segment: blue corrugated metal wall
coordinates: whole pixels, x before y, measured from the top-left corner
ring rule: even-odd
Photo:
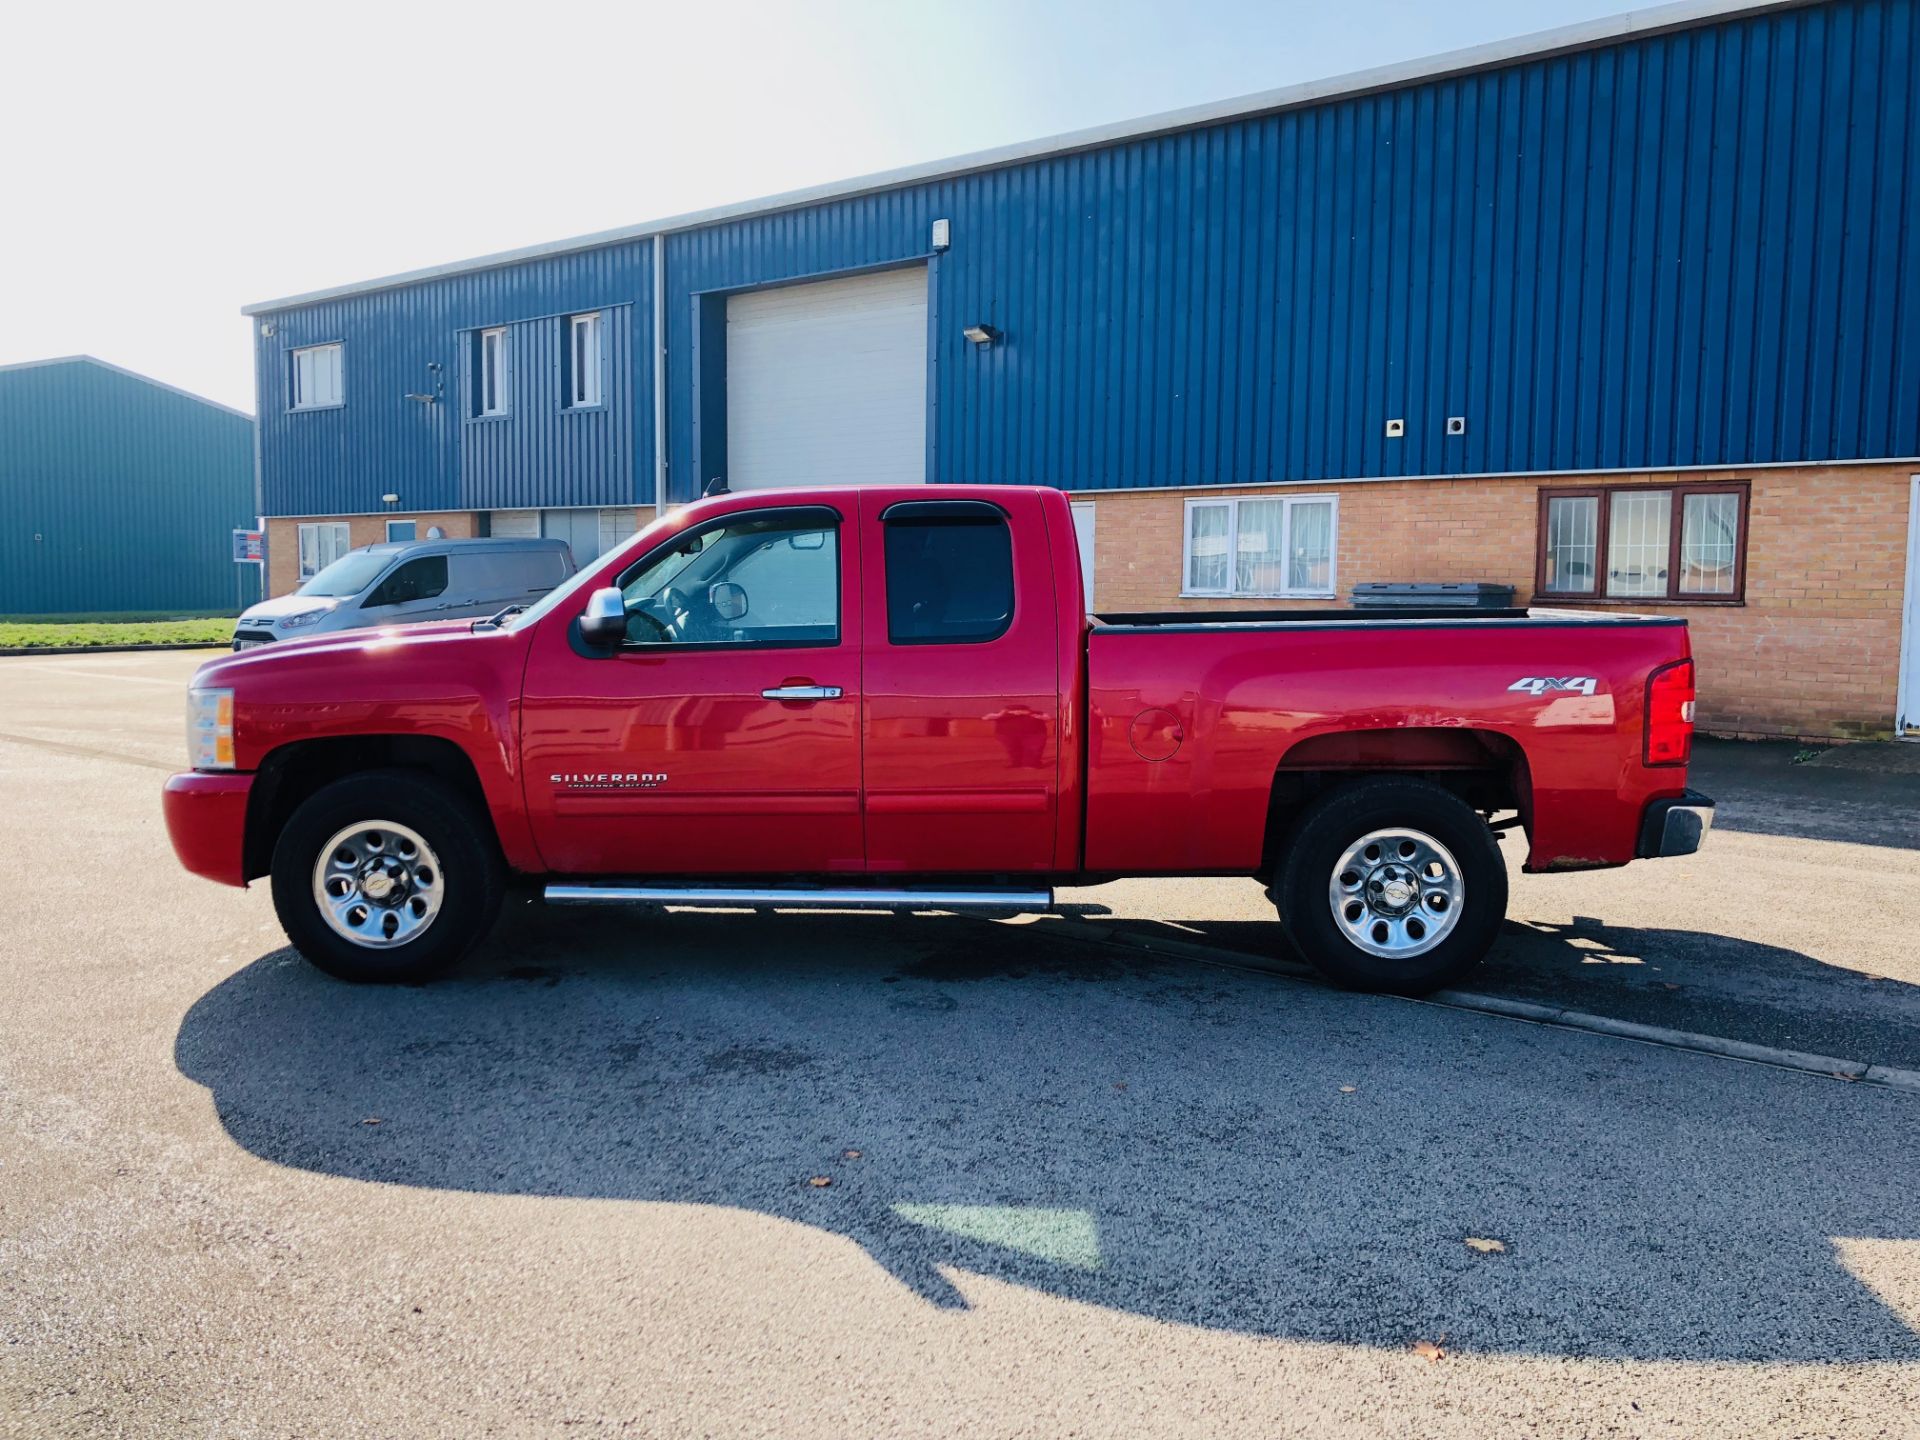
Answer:
[[[1078,489],[1837,460],[1920,455],[1920,72],[1915,0],[1855,0],[1782,10],[1435,82],[677,233],[665,242],[669,477],[676,500],[696,493],[695,412],[716,413],[690,362],[702,296],[922,257],[934,218],[952,220],[952,248],[932,259],[930,476],[941,481],[1038,481]],[[637,336],[647,329],[651,281],[643,242],[316,306],[285,316],[308,339],[349,335],[349,402],[336,452],[296,443],[307,416],[276,417],[263,434],[269,504],[278,514],[367,508],[386,484],[346,474],[345,455],[376,468],[417,452],[383,438],[395,432],[388,353],[450,347],[453,326],[499,322],[522,292],[543,311],[630,299]],[[632,490],[585,489],[552,446],[516,450],[511,491],[565,504],[652,496],[645,336],[635,354]],[[355,354],[382,378],[374,412],[355,414]],[[983,352],[959,334],[972,321],[991,322],[1006,338]],[[1404,439],[1385,438],[1388,418],[1405,419]],[[1467,418],[1465,436],[1444,435],[1452,415]]]
[[[254,523],[254,436],[250,417],[91,360],[70,360],[0,369],[0,615],[231,610],[259,598],[255,569],[232,563],[231,531]]]
[[[651,264],[646,243],[602,249],[309,306],[256,320],[256,357],[264,502],[270,515],[380,513],[382,494],[397,493],[405,511],[632,504],[652,501]],[[559,333],[566,315],[615,306],[603,341],[609,353],[605,410],[560,414]],[[510,414],[481,422],[472,418],[469,342],[474,329],[501,325],[512,327]],[[344,405],[335,409],[290,411],[290,352],[297,347],[344,340]],[[406,398],[409,394],[437,396],[431,406]]]
[[[636,397],[632,384],[632,306],[614,305],[604,311],[602,342],[605,353],[622,360],[603,364],[603,404],[591,408],[567,409],[563,384],[564,333],[557,316],[509,326],[511,410],[494,418],[467,415],[460,453],[459,505],[473,508],[522,508],[597,503],[635,503],[633,445]],[[460,343],[462,396],[477,394],[473,331]],[[651,421],[651,393],[640,398]],[[542,457],[538,467],[526,464],[528,454]]]

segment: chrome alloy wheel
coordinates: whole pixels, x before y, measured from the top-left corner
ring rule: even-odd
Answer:
[[[1329,901],[1336,923],[1351,942],[1369,954],[1390,959],[1419,957],[1439,945],[1456,925],[1466,895],[1460,868],[1450,850],[1428,834],[1408,828],[1388,828],[1367,833],[1348,846],[1335,865],[1329,883]]]
[[[397,947],[419,937],[437,917],[444,897],[444,880],[437,856],[416,831],[388,820],[367,820],[341,829],[321,850],[313,871],[313,894],[321,916],[335,933],[357,945],[374,949]]]

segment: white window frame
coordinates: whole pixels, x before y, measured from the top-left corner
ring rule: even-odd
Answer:
[[[340,408],[344,406],[344,346],[342,342],[330,342],[319,345],[296,347],[290,350],[289,395],[289,408],[294,411]],[[330,390],[322,390],[315,382],[315,370],[322,356],[328,359]],[[303,367],[308,378],[302,382]]]
[[[333,522],[304,522],[297,525],[296,550],[299,583],[303,584],[335,560],[348,553],[352,549],[350,525],[345,521]],[[307,558],[309,536],[313,539],[314,564],[310,567]],[[332,554],[323,553],[331,547]]]
[[[1322,492],[1302,494],[1192,497],[1184,505],[1181,563],[1181,597],[1202,598],[1232,597],[1288,599],[1328,599],[1338,595],[1339,494]],[[1290,569],[1292,517],[1296,506],[1309,503],[1330,503],[1328,586],[1322,589],[1235,590],[1234,581],[1237,565],[1240,506],[1254,501],[1282,501],[1281,555],[1288,557]],[[1215,589],[1195,589],[1192,585],[1193,518],[1196,510],[1208,507],[1224,508],[1229,519],[1225,538],[1227,559],[1225,587]]]
[[[566,325],[568,392],[565,408],[574,409],[599,408],[603,402],[603,311],[592,311],[569,316]],[[579,341],[582,330],[587,336],[584,359]]]
[[[389,543],[399,540],[411,541],[419,538],[418,519],[388,519],[385,523],[385,538]],[[414,535],[398,537],[394,534],[395,527],[401,525],[414,527]]]
[[[508,382],[509,368],[508,345],[508,326],[487,327],[478,332],[476,362],[478,369],[476,380],[477,418],[493,418],[507,415],[509,411]],[[492,403],[489,406],[489,381],[491,377]]]

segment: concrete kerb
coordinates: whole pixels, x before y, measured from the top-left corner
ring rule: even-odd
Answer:
[[[230,642],[216,642],[172,643],[133,645],[98,645],[10,647],[0,648],[0,658],[17,657],[85,655],[204,650],[229,650]]]

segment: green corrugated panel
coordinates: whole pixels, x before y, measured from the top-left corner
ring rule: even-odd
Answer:
[[[237,411],[84,356],[26,365],[0,368],[0,614],[230,610],[257,597],[257,576],[231,559],[231,530],[253,523],[253,420]]]

